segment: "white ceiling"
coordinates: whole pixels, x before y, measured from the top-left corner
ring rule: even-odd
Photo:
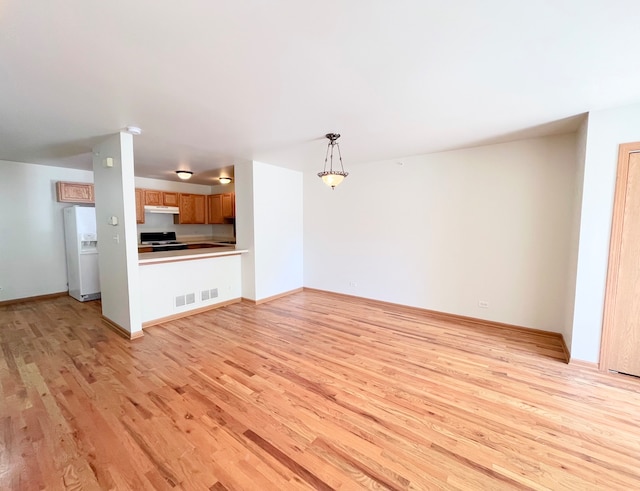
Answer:
[[[92,143],[131,124],[142,127],[143,134],[135,140],[136,176],[168,178],[180,166],[195,171],[194,182],[203,182],[217,174],[213,170],[246,158],[301,169],[322,170],[327,132],[338,132],[346,169],[350,163],[391,158],[575,129],[582,112],[640,101],[640,61],[638,35],[640,4],[637,0],[325,0],[321,2],[294,0],[108,0],[0,0],[0,159],[89,168]]]

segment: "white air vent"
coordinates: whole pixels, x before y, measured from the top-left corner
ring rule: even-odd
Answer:
[[[209,300],[210,296],[210,291],[208,290],[205,290],[201,291],[201,300],[204,301]]]
[[[175,305],[176,307],[180,307],[185,305],[185,297],[186,296],[183,295],[175,297]]]
[[[186,302],[187,304],[191,304],[195,303],[195,293],[190,293],[186,295]]]
[[[210,290],[210,298],[217,298],[218,296],[218,289],[216,288]]]

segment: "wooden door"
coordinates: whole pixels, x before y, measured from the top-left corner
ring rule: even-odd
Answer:
[[[640,212],[640,143],[620,145],[620,149],[611,238],[601,353],[600,369],[640,376]]]

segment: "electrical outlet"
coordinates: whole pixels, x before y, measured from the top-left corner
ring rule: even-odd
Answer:
[[[353,281],[350,281],[349,284],[349,286],[353,287],[357,287],[357,282]]]
[[[489,307],[489,302],[484,300],[479,300],[478,303],[478,307],[481,308],[488,309]]]

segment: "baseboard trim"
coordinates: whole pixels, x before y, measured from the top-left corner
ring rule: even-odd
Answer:
[[[587,369],[599,371],[599,367],[598,363],[591,362],[577,359],[573,358],[569,358],[569,365],[581,368],[587,368]]]
[[[242,298],[236,298],[230,300],[221,302],[196,309],[191,310],[156,319],[148,321],[142,323],[142,328],[145,329],[149,327],[186,317],[212,310],[223,307],[240,302]]]
[[[567,365],[568,364],[569,364],[571,359],[570,352],[568,348],[563,335],[561,334],[562,347],[563,349]]]
[[[21,298],[0,301],[0,307],[15,304],[28,302],[35,301],[52,299],[68,295],[68,291],[59,292],[29,297],[25,297]]]
[[[243,297],[242,300],[251,304],[255,305],[259,305],[265,303],[284,297],[288,296],[293,294],[302,292],[305,288],[301,287],[292,290],[275,295],[258,300],[247,299]]]
[[[410,306],[352,295],[311,288],[304,287],[304,291],[314,292],[356,299],[380,306],[385,306],[404,309],[409,312],[416,313],[425,314],[436,319],[442,320],[483,326],[524,332],[549,337],[553,337],[562,340],[563,346],[562,334],[560,333],[521,326],[504,323],[449,313],[436,311],[418,307]]]
[[[110,329],[126,339],[131,340],[138,339],[144,335],[142,331],[140,331],[133,333],[130,332],[112,320],[102,314],[101,313],[101,318],[106,326]]]

